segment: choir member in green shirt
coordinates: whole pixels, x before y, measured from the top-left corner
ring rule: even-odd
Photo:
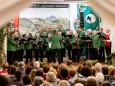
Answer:
[[[104,41],[106,37],[106,35],[103,31],[103,28],[100,28],[99,31],[98,35],[99,35],[101,43],[100,41],[101,45],[100,43],[100,60],[101,62],[105,62],[105,42]]]
[[[15,41],[14,39],[15,33],[13,30],[11,33],[10,31],[10,36],[8,36],[7,43],[7,62],[8,60],[9,64],[13,64],[16,50],[16,47],[19,43],[19,41]]]
[[[99,35],[98,35],[96,30],[95,30],[91,33],[93,33],[93,41],[92,39],[93,45],[93,59],[91,60],[99,60],[99,58],[100,52],[99,54],[100,47],[100,43],[101,45],[100,40]]]
[[[47,60],[47,62],[51,62],[52,60],[51,61],[52,57],[52,54],[51,43],[50,39],[51,35],[49,32],[48,36],[44,39],[45,48]]]

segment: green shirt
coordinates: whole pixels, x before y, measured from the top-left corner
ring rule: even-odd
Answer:
[[[94,37],[93,35],[93,48],[100,48],[100,40],[99,35],[95,35]]]
[[[16,51],[16,45],[18,45],[18,42],[14,40],[14,37],[10,36],[8,36],[7,43],[7,51]]]

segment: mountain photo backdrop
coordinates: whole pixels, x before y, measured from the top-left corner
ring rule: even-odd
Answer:
[[[59,26],[62,25],[64,26],[64,29],[69,29],[70,25],[69,14],[69,8],[28,8],[24,10],[19,14],[20,20],[20,29],[21,31],[26,33],[26,32],[30,31],[29,32],[35,33],[35,32],[37,28],[41,28],[41,30],[46,31],[48,30],[48,26],[51,25],[52,25],[54,29],[59,29]]]

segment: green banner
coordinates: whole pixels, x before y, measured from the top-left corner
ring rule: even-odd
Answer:
[[[99,29],[99,18],[97,14],[89,7],[91,6],[84,6],[84,29],[89,29],[92,28],[90,29],[95,30]]]

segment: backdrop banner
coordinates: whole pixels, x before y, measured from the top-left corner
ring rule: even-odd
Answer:
[[[89,7],[91,6],[84,6],[84,29],[90,29],[95,30],[99,29],[99,18],[97,14]]]

